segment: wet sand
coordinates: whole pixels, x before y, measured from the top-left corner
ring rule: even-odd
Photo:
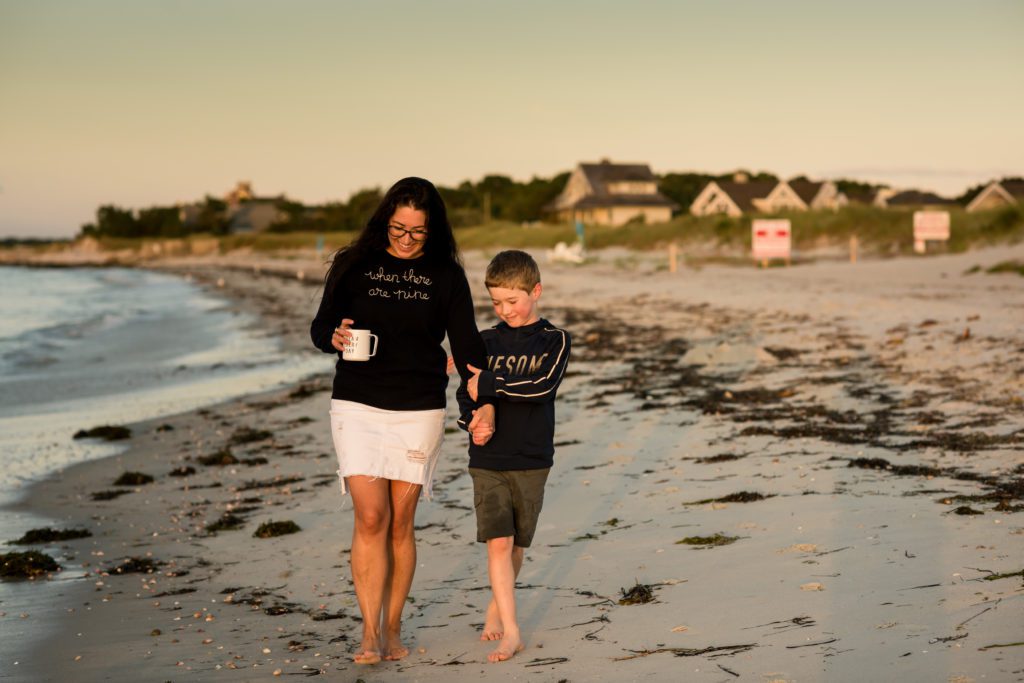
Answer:
[[[359,641],[360,623],[348,568],[351,504],[339,495],[327,429],[330,376],[309,379],[300,386],[132,427],[131,447],[121,456],[76,466],[33,488],[30,509],[94,535],[49,547],[69,570],[52,582],[48,600],[0,607],[4,633],[29,634],[33,618],[57,617],[61,633],[27,644],[17,666],[2,667],[11,680],[259,680],[318,672],[341,681],[449,681],[486,679],[661,681],[1023,680],[1024,571],[1024,278],[964,273],[971,267],[1024,256],[1021,245],[954,256],[808,265],[786,269],[711,267],[668,274],[662,255],[606,252],[586,266],[544,263],[543,314],[574,334],[574,355],[559,398],[557,452],[538,533],[520,576],[517,597],[527,648],[507,664],[487,664],[491,644],[477,640],[488,596],[485,555],[475,536],[463,433],[451,433],[445,444],[432,503],[421,503],[417,518],[420,560],[405,620],[409,659],[360,668],[349,660]],[[301,354],[317,294],[315,261],[266,262],[255,276],[250,259],[170,263],[253,308]],[[466,262],[484,326],[492,323],[481,282],[484,254],[468,254]],[[259,524],[293,520],[301,531],[274,538],[253,537]],[[112,484],[125,470],[153,474],[154,483],[122,488]],[[116,573],[129,558],[154,561],[150,573]],[[231,513],[240,527],[211,533],[206,528]],[[92,493],[120,489],[127,492],[107,501],[92,500]]]

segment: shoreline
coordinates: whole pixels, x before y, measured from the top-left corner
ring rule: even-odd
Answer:
[[[351,508],[339,494],[325,424],[329,377],[287,388],[137,425],[128,453],[74,466],[32,487],[36,508],[93,528],[95,536],[62,544],[90,563],[91,576],[61,592],[62,632],[37,645],[49,661],[22,661],[16,673],[39,680],[138,676],[204,678],[235,665],[240,681],[319,671],[349,678],[448,681],[518,673],[584,680],[611,674],[624,680],[722,680],[727,671],[767,680],[850,679],[895,676],[971,681],[1020,670],[1024,648],[1009,647],[1024,591],[1012,577],[988,582],[975,566],[997,573],[1019,570],[1024,514],[995,512],[992,502],[968,502],[982,515],[953,515],[940,498],[984,494],[993,487],[956,474],[1000,472],[997,483],[1012,483],[1021,408],[1012,399],[1020,331],[997,314],[1006,305],[1024,312],[1024,287],[1009,279],[963,277],[965,256],[865,264],[860,272],[819,266],[770,272],[712,267],[671,275],[642,254],[630,266],[604,263],[582,268],[541,263],[546,288],[541,310],[574,333],[574,355],[559,401],[558,451],[541,524],[516,591],[528,649],[506,664],[489,666],[475,631],[486,603],[486,561],[474,538],[461,433],[446,440],[435,486],[436,502],[421,504],[417,517],[420,561],[406,618],[413,654],[404,662],[358,669],[346,657],[360,626],[346,567]],[[266,327],[304,344],[309,321],[284,302],[305,302],[316,290],[292,276],[264,281]],[[91,502],[88,494],[108,486],[123,469],[149,472],[157,481],[109,502]],[[195,458],[217,452],[244,428],[273,436],[230,446],[236,459],[268,462],[201,467]],[[164,565],[151,574],[97,576],[94,570],[149,553]],[[258,522],[295,520],[303,531],[274,539],[251,538]],[[228,511],[244,518],[244,529],[208,535],[202,529]],[[935,470],[930,474],[849,466],[860,457]],[[651,587],[654,603],[617,604],[635,582]],[[471,287],[480,304],[482,255],[466,254]],[[734,539],[723,546],[678,544],[683,537],[707,540],[717,534]],[[208,272],[201,277],[230,280],[246,271]],[[197,474],[175,479],[167,471],[189,465]]]

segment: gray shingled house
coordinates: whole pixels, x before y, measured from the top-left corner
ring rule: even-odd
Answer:
[[[603,160],[598,163],[580,163],[571,174],[562,192],[542,209],[549,219],[559,222],[570,222],[579,221],[592,224],[621,225],[633,221],[649,223],[667,222],[671,219],[672,211],[681,207],[659,192],[656,177],[647,164],[620,164]]]

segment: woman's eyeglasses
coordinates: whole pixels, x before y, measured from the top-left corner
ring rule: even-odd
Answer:
[[[400,239],[406,235],[408,235],[415,241],[424,241],[427,237],[428,231],[424,229],[414,229],[410,230],[399,226],[389,225],[388,228],[389,234],[396,239]]]

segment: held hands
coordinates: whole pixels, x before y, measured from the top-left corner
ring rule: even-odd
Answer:
[[[453,357],[449,356],[447,359],[446,370],[446,374],[452,374],[455,369],[455,361]]]
[[[491,438],[495,431],[495,409],[493,405],[484,405],[477,409],[472,411],[473,418],[468,426],[468,430],[475,445],[481,446],[487,443]]]
[[[335,328],[331,338],[331,344],[338,352],[345,352],[345,346],[350,343],[351,338],[351,334],[348,330],[352,325],[354,320],[346,318],[341,321],[339,326]]]
[[[472,375],[467,383],[467,391],[471,399],[474,401],[478,401],[478,391],[479,377],[482,370],[479,369],[470,364],[466,364],[468,369]]]

